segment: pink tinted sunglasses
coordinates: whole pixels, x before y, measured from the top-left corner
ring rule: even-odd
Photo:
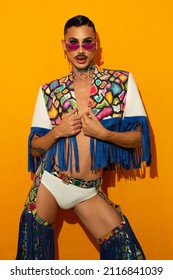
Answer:
[[[95,48],[96,44],[94,43],[82,43],[82,48],[88,51],[91,51]],[[80,46],[80,44],[71,44],[73,43],[67,44],[66,42],[66,46],[69,51],[76,51]]]

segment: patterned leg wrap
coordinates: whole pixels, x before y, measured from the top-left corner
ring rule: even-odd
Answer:
[[[106,235],[103,238],[99,239],[100,247],[100,259],[103,260],[145,260],[145,256],[139,243],[126,217],[124,216],[123,215],[124,220],[124,224],[120,227],[116,227],[110,232]]]
[[[19,260],[55,260],[54,243],[54,234],[52,225],[42,219],[38,217],[35,204],[38,191],[44,167],[44,161],[38,169],[30,191],[25,204],[25,209],[22,214],[20,221],[19,235],[18,242],[18,249],[16,259]]]
[[[20,222],[19,235],[18,245],[18,249],[17,253],[16,260],[54,260],[55,258],[54,247],[54,234],[52,226],[38,217],[33,215],[33,213],[28,213],[26,209],[25,209],[22,214]]]

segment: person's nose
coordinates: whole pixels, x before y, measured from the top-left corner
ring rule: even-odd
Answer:
[[[79,46],[78,51],[78,53],[83,53],[84,51],[82,44],[82,42]]]

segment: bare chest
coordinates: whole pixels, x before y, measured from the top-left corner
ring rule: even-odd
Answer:
[[[80,114],[82,114],[82,113],[87,111],[88,109],[89,101],[91,86],[91,82],[84,84],[86,85],[81,85],[80,83],[76,82],[75,81],[74,86],[75,94],[77,106]]]

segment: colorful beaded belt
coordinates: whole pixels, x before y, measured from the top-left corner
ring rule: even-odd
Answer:
[[[89,180],[79,179],[71,177],[68,175],[61,173],[62,172],[55,169],[53,169],[52,171],[51,169],[51,174],[62,180],[63,183],[68,184],[72,184],[79,187],[86,188],[96,188],[102,184],[102,177],[99,178],[95,180]]]

